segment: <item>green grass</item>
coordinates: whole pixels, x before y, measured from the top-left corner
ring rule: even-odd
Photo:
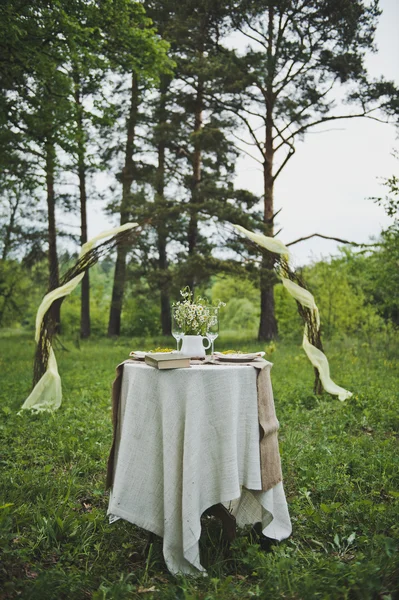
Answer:
[[[104,489],[105,465],[111,439],[110,390],[116,364],[126,358],[129,350],[172,344],[163,340],[95,340],[75,345],[70,341],[63,342],[68,350],[56,350],[63,384],[63,406],[54,414],[16,413],[30,390],[33,344],[30,334],[11,335],[6,332],[0,337],[0,434],[1,438],[0,501],[0,598],[118,600],[135,598],[225,600],[242,598],[335,599],[396,599],[399,579],[398,531],[399,527],[398,393],[397,348],[372,347],[348,341],[326,346],[334,381],[354,391],[353,399],[342,403],[326,394],[319,398],[312,395],[313,371],[300,347],[279,343],[271,358],[276,407],[280,424],[280,444],[287,497],[293,524],[292,538],[263,552],[249,532],[241,532],[229,553],[223,551],[218,523],[206,522],[201,541],[202,561],[208,568],[208,579],[172,578],[163,562],[161,540],[156,539],[149,553],[144,553],[147,537],[143,531],[121,520],[111,526],[106,519],[107,495]],[[258,343],[230,338],[219,340],[218,348],[262,349]]]

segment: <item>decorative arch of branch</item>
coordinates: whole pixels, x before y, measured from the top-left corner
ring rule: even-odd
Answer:
[[[334,383],[331,378],[328,360],[323,351],[320,330],[320,321],[319,312],[313,296],[306,288],[298,274],[289,268],[289,248],[279,240],[252,232],[239,225],[233,225],[236,230],[272,254],[275,261],[275,269],[284,286],[296,301],[299,313],[304,322],[303,349],[314,367],[316,375],[314,393],[320,393],[322,388],[329,393],[338,397],[342,401],[352,396],[352,393]]]
[[[54,319],[52,308],[56,303],[61,304],[65,298],[75,289],[82,279],[86,270],[95,264],[112,249],[118,245],[131,243],[132,235],[137,234],[137,223],[128,223],[120,227],[103,232],[83,245],[78,260],[64,275],[58,288],[49,292],[44,298],[37,312],[35,338],[37,344],[34,368],[33,389],[20,410],[30,409],[38,411],[52,411],[58,409],[62,401],[61,381],[52,344],[57,324]],[[329,394],[336,395],[341,401],[350,397],[352,393],[335,384],[330,377],[328,360],[323,351],[320,333],[320,323],[319,312],[313,296],[305,287],[298,274],[289,268],[289,250],[280,240],[251,232],[238,225],[234,225],[236,230],[272,254],[275,260],[275,269],[284,286],[297,302],[298,310],[304,322],[303,347],[316,372],[315,393],[319,393],[322,386]],[[97,242],[105,238],[111,238],[97,246]]]
[[[132,236],[136,233],[132,230],[137,227],[138,223],[126,223],[125,225],[103,232],[90,240],[82,246],[78,260],[65,274],[62,278],[60,286],[46,294],[38,310],[36,318],[35,340],[37,344],[35,358],[34,368],[33,387],[32,391],[22,406],[20,410],[29,409],[40,411],[52,411],[58,409],[62,401],[62,394],[61,381],[52,344],[57,325],[53,317],[53,308],[58,302],[59,306],[66,297],[75,289],[82,279],[86,270],[95,264],[119,244],[127,244],[131,242]],[[105,238],[111,238],[104,242],[96,246],[97,242]]]

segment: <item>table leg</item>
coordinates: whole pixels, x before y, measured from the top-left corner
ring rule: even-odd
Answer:
[[[223,532],[224,537],[228,543],[232,542],[236,536],[236,520],[234,516],[220,503],[219,503],[212,506],[206,510],[204,514],[208,515],[213,516],[221,520],[222,524]]]
[[[271,552],[273,547],[279,543],[275,540],[267,537],[262,533],[262,523],[256,523],[252,528],[252,538],[252,542],[259,544],[261,550],[267,552]]]
[[[156,537],[154,533],[148,531],[146,544],[142,552],[142,556],[145,558],[147,558],[152,544],[154,543]]]

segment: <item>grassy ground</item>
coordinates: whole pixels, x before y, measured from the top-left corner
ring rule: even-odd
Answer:
[[[399,498],[397,350],[350,343],[331,345],[327,348],[334,380],[355,392],[352,399],[343,403],[326,395],[318,399],[312,394],[313,370],[298,346],[279,344],[271,359],[274,363],[272,374],[277,412],[281,424],[280,441],[286,492],[294,529],[292,537],[265,553],[247,532],[241,532],[228,555],[221,550],[219,525],[210,521],[205,524],[201,542],[203,564],[208,565],[208,579],[175,578],[169,575],[163,562],[161,540],[157,539],[145,556],[146,533],[121,520],[110,527],[106,520],[107,494],[104,490],[105,463],[111,439],[110,405],[109,396],[115,365],[126,357],[130,349],[155,347],[155,341],[90,341],[78,348],[71,342],[66,342],[68,350],[57,351],[64,392],[63,405],[56,414],[16,414],[30,387],[33,346],[30,335],[0,337],[0,434],[1,438],[0,503],[0,598],[119,600],[130,598],[204,600],[251,598],[394,600],[397,596],[399,576],[398,530]],[[249,342],[219,341],[218,347],[260,348]]]

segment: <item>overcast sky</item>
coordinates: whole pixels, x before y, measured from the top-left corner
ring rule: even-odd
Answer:
[[[306,135],[304,142],[297,143],[295,156],[291,159],[277,180],[275,194],[275,209],[283,208],[278,217],[277,229],[282,228],[279,238],[285,243],[315,233],[338,237],[361,243],[368,242],[371,236],[376,236],[389,222],[382,209],[366,198],[385,194],[379,178],[388,177],[398,171],[398,165],[391,153],[394,147],[399,147],[396,129],[392,126],[365,119],[342,120],[338,125],[327,124]],[[379,0],[382,11],[376,35],[378,54],[370,54],[366,64],[372,77],[384,76],[399,83],[399,0]],[[296,266],[337,253],[338,243],[316,238],[292,246],[293,258]],[[257,163],[246,157],[238,161],[236,187],[247,188],[261,197],[262,191],[262,174]],[[110,226],[110,219],[101,213],[97,204],[91,204],[89,223],[89,236],[93,235]],[[106,178],[101,177],[98,181],[106,182]]]
[[[361,243],[369,241],[370,236],[376,236],[389,222],[382,209],[366,198],[384,194],[379,178],[388,177],[397,172],[399,165],[391,155],[393,148],[399,146],[396,129],[392,126],[365,119],[341,120],[338,125],[324,124],[305,136],[304,143],[296,143],[296,152],[276,181],[275,198],[275,209],[283,209],[279,215],[276,230],[282,228],[279,238],[285,243],[316,233],[337,237]],[[378,54],[369,55],[366,65],[372,77],[384,76],[399,83],[399,0],[379,0],[382,11],[376,35]],[[338,243],[313,237],[308,241],[292,246],[292,254],[297,266],[337,252]],[[258,194],[262,195],[262,174],[257,164],[249,158],[239,160],[237,184]]]

